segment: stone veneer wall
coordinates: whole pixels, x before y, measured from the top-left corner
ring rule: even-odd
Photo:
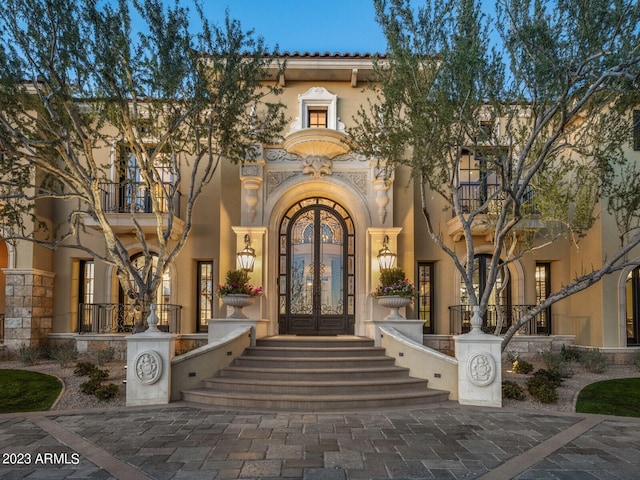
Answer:
[[[48,335],[52,332],[53,312],[53,303],[54,273],[35,269],[4,269],[6,302],[5,311],[5,346],[10,351],[16,351],[23,345],[34,347],[40,347],[46,344]]]

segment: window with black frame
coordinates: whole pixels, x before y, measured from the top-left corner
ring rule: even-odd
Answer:
[[[197,308],[196,317],[197,321],[196,328],[197,332],[208,332],[208,320],[213,317],[214,296],[213,277],[213,260],[197,261],[197,300],[196,304]]]
[[[417,286],[418,294],[418,310],[419,318],[424,321],[423,326],[423,334],[431,334],[435,333],[434,322],[434,297],[433,293],[434,283],[434,264],[430,262],[418,262]]]

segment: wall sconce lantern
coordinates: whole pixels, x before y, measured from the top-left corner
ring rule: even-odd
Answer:
[[[247,234],[245,234],[244,239],[245,243],[245,247],[241,251],[237,253],[237,260],[239,265],[241,269],[248,272],[253,271],[254,264],[256,256],[255,249],[251,248],[250,243],[250,236]]]
[[[388,248],[389,236],[385,235],[383,242],[383,248],[379,250],[379,253],[377,257],[381,271],[387,270],[393,268],[396,260],[397,255]]]

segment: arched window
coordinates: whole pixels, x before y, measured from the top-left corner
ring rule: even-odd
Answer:
[[[503,321],[502,331],[505,331],[511,323],[512,319],[511,304],[511,298],[508,271],[506,267],[500,269],[495,285],[490,294],[486,312],[483,321],[483,330],[493,333],[499,320],[498,309],[504,314]],[[480,254],[475,256],[472,277],[473,287],[476,297],[479,299],[483,296],[486,290],[492,256],[488,254]],[[461,278],[460,290],[461,294],[461,305],[468,307],[470,306],[469,294],[466,285]]]

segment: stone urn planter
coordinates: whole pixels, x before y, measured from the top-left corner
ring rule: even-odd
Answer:
[[[377,297],[379,305],[389,308],[391,311],[389,315],[383,319],[387,320],[404,319],[406,318],[399,313],[399,308],[408,306],[411,302],[411,297],[405,296],[393,295],[388,296],[381,296]]]
[[[247,319],[248,317],[244,314],[242,310],[244,307],[252,305],[255,301],[257,297],[247,294],[228,294],[221,297],[223,304],[233,307],[233,313],[227,316],[227,318]]]

